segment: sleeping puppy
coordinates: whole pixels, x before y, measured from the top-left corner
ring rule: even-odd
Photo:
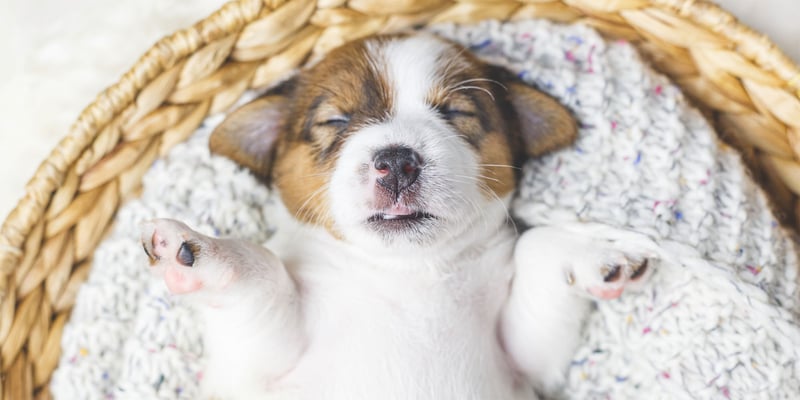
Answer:
[[[581,324],[594,299],[612,299],[648,278],[659,249],[644,236],[597,225],[538,227],[519,235],[509,220],[507,210],[523,161],[570,144],[576,136],[576,123],[561,105],[500,69],[484,64],[459,46],[425,34],[369,38],[340,47],[275,90],[233,112],[211,135],[211,151],[233,159],[270,184],[282,200],[284,225],[266,247],[242,241],[205,237],[176,220],[155,220],[143,226],[142,241],[154,270],[162,275],[170,292],[187,296],[206,319],[205,345],[208,361],[203,395],[234,399],[532,399],[559,386],[579,339]]]

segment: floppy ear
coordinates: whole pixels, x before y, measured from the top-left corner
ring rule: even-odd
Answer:
[[[278,137],[284,129],[288,107],[288,97],[278,94],[272,94],[257,99],[237,109],[218,125],[211,135],[209,145],[211,153],[224,156],[249,169],[257,176],[269,181],[274,152]]]
[[[519,134],[528,156],[535,157],[567,146],[573,143],[577,136],[577,124],[570,112],[556,100],[546,94],[535,89],[519,80],[512,76],[504,81],[509,93],[509,99],[517,115]]]

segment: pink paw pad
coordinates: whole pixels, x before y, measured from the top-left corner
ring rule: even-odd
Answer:
[[[593,296],[599,299],[605,300],[609,300],[619,298],[624,290],[624,287],[612,288],[594,287],[590,287],[586,290]]]
[[[627,287],[644,280],[644,277],[648,275],[648,260],[645,259],[639,262],[628,262],[623,265],[617,264],[600,268],[603,282],[597,285],[589,286],[585,289],[590,295],[598,299],[605,300],[610,300],[619,298]]]
[[[165,272],[164,279],[168,289],[171,293],[180,294],[190,293],[198,290],[202,288],[203,284],[201,280],[187,275],[185,274],[177,268],[168,268]]]
[[[142,227],[142,234],[141,239],[143,248],[150,261],[151,267],[162,276],[169,291],[175,294],[182,294],[194,292],[203,288],[203,282],[192,269],[195,263],[195,258],[199,252],[199,245],[188,239],[194,233],[182,223],[170,220],[160,219],[144,223]]]

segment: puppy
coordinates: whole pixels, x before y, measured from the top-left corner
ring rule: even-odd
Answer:
[[[426,34],[369,38],[342,46],[283,85],[232,113],[211,135],[210,149],[239,163],[271,185],[282,200],[284,225],[266,247],[248,242],[206,237],[175,220],[155,220],[144,225],[141,241],[154,269],[162,275],[170,292],[186,296],[200,310],[206,321],[205,343],[208,361],[203,394],[229,399],[530,399],[559,387],[578,340],[582,322],[594,299],[613,299],[647,279],[659,249],[644,236],[597,225],[538,227],[518,236],[507,211],[523,160],[569,145],[576,136],[576,123],[561,105],[502,70],[479,61],[462,47]]]

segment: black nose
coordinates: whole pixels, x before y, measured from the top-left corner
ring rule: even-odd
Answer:
[[[416,180],[420,173],[421,167],[421,158],[416,152],[409,148],[396,146],[383,149],[376,152],[373,160],[375,168],[379,175],[376,181],[380,185],[389,190],[397,196],[404,190],[413,184]]]

